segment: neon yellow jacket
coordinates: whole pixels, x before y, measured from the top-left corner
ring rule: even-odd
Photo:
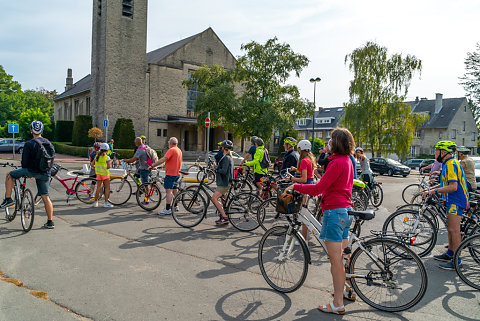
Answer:
[[[245,165],[250,166],[254,165],[254,173],[262,174],[266,174],[268,170],[268,168],[261,168],[260,164],[263,159],[264,155],[264,146],[257,146],[253,161],[245,162]]]

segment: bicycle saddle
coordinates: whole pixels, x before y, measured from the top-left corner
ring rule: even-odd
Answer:
[[[348,211],[348,215],[352,215],[362,220],[370,220],[374,218],[375,216],[375,214],[373,210],[361,211],[355,211],[351,210],[353,211]]]

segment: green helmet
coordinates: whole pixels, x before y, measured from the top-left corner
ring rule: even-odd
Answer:
[[[218,142],[217,144],[219,147],[222,143],[222,140],[221,142]]]
[[[456,151],[456,143],[451,141],[439,141],[435,146],[435,148],[440,150],[444,150],[450,153],[452,153]]]
[[[297,144],[297,140],[294,138],[290,137],[286,137],[284,140],[284,143],[288,144],[293,147],[295,147]]]

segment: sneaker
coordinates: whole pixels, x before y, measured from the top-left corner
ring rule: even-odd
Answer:
[[[7,198],[9,199],[3,199],[5,200],[1,203],[0,208],[4,208],[15,204],[15,203],[12,198]]]
[[[105,202],[103,206],[103,207],[110,208],[115,206],[108,202]]]
[[[223,217],[221,218],[216,221],[215,220],[216,225],[221,225],[230,223],[229,222],[229,221],[228,217]]]
[[[450,262],[444,263],[439,264],[439,267],[445,270],[455,270],[455,266],[453,262],[453,260],[448,261]],[[462,267],[462,264],[460,264],[460,267]]]
[[[156,214],[161,215],[170,215],[172,214],[172,210],[171,209],[167,210],[168,209],[163,209],[161,210]]]
[[[175,206],[174,210],[177,212],[179,211],[179,206]]]
[[[55,226],[54,225],[53,221],[49,222],[47,221],[43,226],[44,228],[49,229],[54,229]]]
[[[452,260],[453,258],[454,257],[447,255],[449,254],[443,253],[445,254],[439,255],[434,256],[434,259],[440,261],[444,262],[448,262]]]
[[[98,207],[98,201],[97,201],[93,203],[93,207]]]

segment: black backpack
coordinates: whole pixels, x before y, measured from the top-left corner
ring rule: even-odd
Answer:
[[[265,147],[264,150],[264,156],[261,162],[260,161],[260,166],[262,169],[267,168],[269,168],[271,165],[270,157],[269,156],[268,151]]]
[[[47,139],[43,139],[43,142],[42,140],[38,138],[34,138],[34,140],[38,143],[40,147],[40,151],[36,156],[36,161],[37,169],[41,172],[45,173],[49,172],[52,168],[54,164],[55,151],[53,145]]]

